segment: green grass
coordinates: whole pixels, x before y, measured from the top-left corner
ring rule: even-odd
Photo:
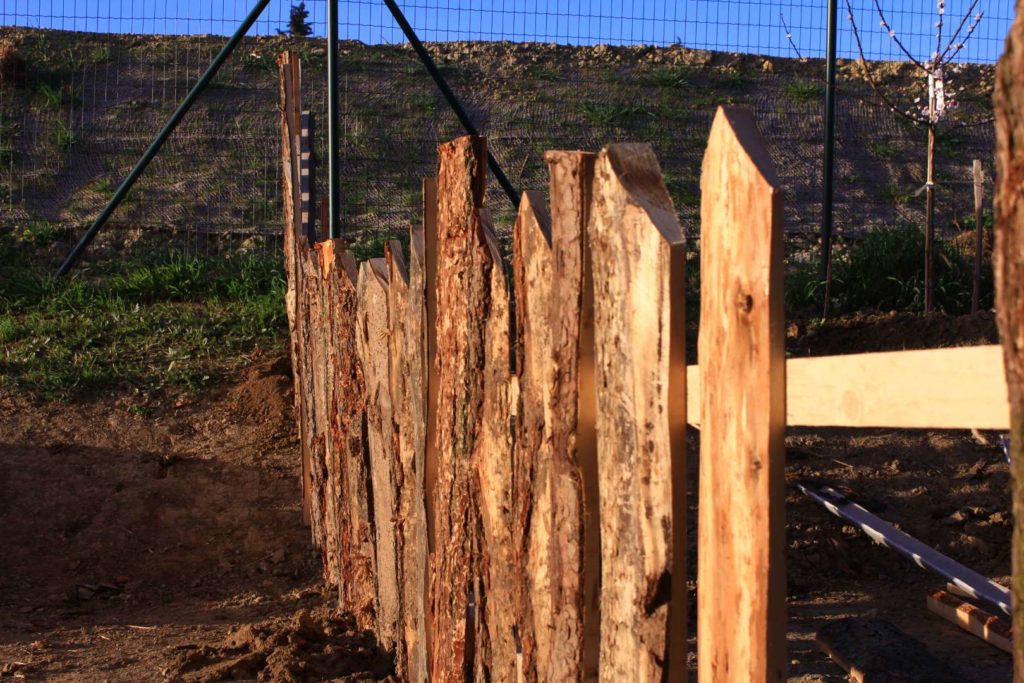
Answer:
[[[102,273],[55,279],[47,271],[34,265],[33,253],[46,237],[45,230],[0,233],[0,382],[39,398],[64,400],[100,392],[134,391],[179,394],[195,391],[227,375],[245,355],[257,349],[281,348],[287,338],[282,267],[277,257],[241,256],[211,261],[166,253],[143,260],[122,260]]]
[[[584,101],[580,106],[580,115],[587,122],[600,125],[614,125],[622,123],[633,117],[652,117],[653,113],[649,105],[643,101],[633,104],[614,102],[594,102]]]
[[[834,252],[833,261],[832,308],[837,313],[849,313],[868,310],[921,312],[924,300],[924,238],[920,230],[909,224],[874,229],[861,239],[851,242]],[[937,242],[935,257],[935,303],[937,310],[952,314],[962,314],[970,311],[973,267],[954,246],[944,242]],[[807,263],[790,263],[786,276],[786,307],[792,314],[820,309],[823,286],[818,271],[817,259]],[[993,300],[993,281],[990,263],[982,272],[981,305],[983,309],[991,307]]]
[[[648,84],[664,88],[676,88],[683,87],[689,84],[695,74],[693,68],[687,65],[679,64],[681,65],[671,65],[658,68],[651,71],[645,79]]]
[[[788,96],[795,101],[800,102],[816,102],[822,100],[822,88],[818,83],[807,81],[793,81],[785,85],[785,91]]]

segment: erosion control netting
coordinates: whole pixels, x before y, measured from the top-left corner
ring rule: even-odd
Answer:
[[[823,141],[824,8],[800,3],[718,2],[701,11],[687,4],[643,3],[608,16],[596,6],[546,8],[520,2],[434,4],[416,1],[401,4],[516,188],[546,190],[547,175],[542,156],[547,149],[598,149],[609,141],[645,141],[653,143],[684,227],[692,236],[699,227],[699,166],[716,104],[737,103],[753,109],[785,189],[786,230],[811,234],[820,226]],[[42,0],[38,14],[1,12],[0,44],[9,47],[27,64],[23,75],[0,86],[0,227],[45,221],[81,231],[96,215],[225,40],[224,36],[136,35],[46,29],[231,32],[231,13],[169,24],[143,20],[140,29],[121,20],[59,16]],[[313,112],[318,196],[326,190],[325,61],[324,2],[308,2],[313,38],[255,35],[242,43],[112,219],[110,231],[134,228],[136,233],[279,236],[280,191],[277,54],[288,47],[302,54],[305,107]],[[341,2],[341,36],[340,57],[342,224],[349,237],[401,234],[420,215],[420,178],[434,173],[436,144],[464,132],[381,2]],[[880,106],[853,59],[840,60],[836,126],[835,219],[838,231],[853,235],[872,225],[900,222],[923,225],[924,195],[915,196],[925,179],[925,131]],[[943,128],[937,155],[937,226],[946,231],[972,213],[971,163],[976,157],[988,164],[994,146],[991,124]],[[966,62],[951,79],[966,87],[953,120],[978,121],[990,114],[991,63],[1012,11],[1009,2],[980,2],[986,16],[960,56]],[[874,65],[877,79],[899,102],[912,102],[925,88],[920,76],[879,29],[871,2],[854,2],[869,58],[898,60]],[[934,7],[917,2],[902,4],[888,16],[913,53],[928,52]],[[287,26],[287,5],[276,0],[255,32],[269,35]],[[488,200],[500,229],[509,227],[513,212],[494,182]],[[840,54],[846,59],[856,54],[840,2]],[[157,12],[145,3],[121,9],[129,15]],[[185,18],[197,9],[170,5],[165,13]],[[948,20],[957,19],[970,3],[950,3]],[[249,3],[227,0],[241,18]]]

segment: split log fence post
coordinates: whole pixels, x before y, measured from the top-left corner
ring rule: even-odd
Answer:
[[[700,406],[701,434],[698,569],[698,662],[700,683],[784,681],[786,672],[784,435],[786,423],[786,397],[782,290],[784,269],[779,187],[764,144],[750,113],[734,107],[720,107],[716,113],[703,163],[701,182],[701,323],[698,346],[702,392]]]
[[[1004,53],[997,66],[995,75],[996,149],[995,235],[993,255],[997,318],[1003,350],[1011,413],[1010,450],[1012,484],[1012,510],[1014,521],[1012,544],[1013,631],[1014,679],[1017,683],[1024,681],[1024,604],[1024,190],[1020,181],[1024,174],[1024,43],[1024,0],[1018,0],[1015,18],[1006,41]]]
[[[673,495],[674,481],[685,492],[685,341],[682,300],[685,258],[683,234],[650,145],[618,144],[605,147],[596,161],[593,216],[589,234],[593,270],[597,403],[597,465],[600,488],[601,585],[599,677],[605,681],[662,681],[667,666],[685,677],[684,593],[671,591],[685,572],[685,547],[673,548],[677,523],[685,529],[685,509]],[[668,633],[670,621],[674,627],[671,647]]]

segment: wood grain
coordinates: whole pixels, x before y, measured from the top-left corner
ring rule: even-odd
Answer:
[[[427,536],[425,513],[424,460],[426,437],[426,384],[424,244],[422,228],[414,228],[410,235],[410,263],[406,269],[399,244],[395,241],[390,242],[386,255],[389,268],[389,338],[391,357],[391,384],[395,410],[397,443],[395,447],[400,466],[397,525],[399,539],[402,651],[399,660],[402,675],[409,681],[421,683],[428,678],[427,659],[426,614]]]
[[[600,680],[660,681],[665,674],[673,567],[673,524],[684,520],[673,520],[673,464],[682,465],[684,457],[670,427],[669,377],[673,346],[685,343],[672,326],[672,269],[684,260],[673,257],[673,251],[684,249],[683,235],[650,146],[621,144],[608,146],[596,160],[591,246],[593,268],[597,398],[598,474],[600,482],[601,586]]]
[[[701,183],[701,321],[698,348],[702,381],[698,574],[698,678],[702,683],[783,681],[786,669],[785,588],[784,438],[786,413],[783,310],[782,305],[783,245],[778,184],[752,116],[740,108],[720,107],[715,117],[703,163]]]
[[[391,396],[389,344],[388,275],[387,265],[384,258],[376,258],[360,263],[357,288],[356,337],[365,380],[368,453],[372,495],[376,581],[376,635],[385,649],[394,649],[398,636],[399,607],[398,554],[396,526],[397,491],[396,480],[398,458],[395,452],[394,414]]]
[[[788,359],[786,363],[787,425],[795,426],[877,427],[951,429],[1008,429],[1010,413],[1002,349],[996,345]],[[700,425],[700,371],[698,366],[689,366],[688,405],[694,408],[689,424]]]
[[[1014,526],[1012,552],[1013,578],[1013,628],[1015,633],[1024,633],[1024,3],[1017,1],[1015,18],[1005,43],[1005,51],[997,66],[995,80],[996,145],[995,236],[992,266],[995,274],[997,320],[1003,349],[1011,414],[1010,445]],[[1014,681],[1024,682],[1024,638],[1018,638],[1014,645]]]
[[[433,494],[434,546],[431,563],[432,644],[432,682],[463,681],[473,673],[474,649],[473,632],[467,619],[470,592],[477,574],[479,515],[475,502],[472,463],[481,426],[484,391],[484,372],[491,257],[480,237],[480,212],[486,180],[486,147],[482,139],[467,136],[439,146],[437,244],[436,370],[437,374],[437,471]]]

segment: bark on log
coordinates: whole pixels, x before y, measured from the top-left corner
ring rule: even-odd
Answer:
[[[515,636],[518,626],[516,607],[517,575],[512,533],[513,517],[512,435],[510,425],[511,403],[510,362],[511,356],[509,292],[496,235],[488,211],[480,209],[479,239],[483,239],[474,265],[486,274],[488,280],[485,303],[483,387],[479,435],[474,446],[475,493],[481,524],[479,571],[480,590],[476,591],[479,619],[475,670],[494,681],[517,681],[518,660]]]
[[[591,242],[593,263],[597,394],[598,471],[600,482],[600,514],[602,556],[600,678],[607,681],[656,681],[665,676],[673,571],[685,555],[685,545],[673,557],[673,524],[685,524],[685,519],[673,519],[673,468],[681,474],[685,456],[685,442],[678,437],[686,432],[670,426],[670,372],[686,337],[674,326],[682,317],[673,304],[673,286],[681,283],[683,236],[653,153],[648,145],[617,144],[605,148],[597,158]],[[674,388],[673,404],[685,400],[685,389]],[[685,604],[684,596],[676,595],[680,606]]]
[[[481,226],[480,211],[486,182],[486,148],[483,139],[464,137],[439,146],[437,237],[437,479],[434,494],[434,549],[431,565],[432,645],[432,680],[438,683],[462,681],[470,677],[475,669],[471,625],[468,621],[469,595],[474,583],[479,515],[474,499],[472,462],[481,429],[489,300],[491,257],[480,237]]]
[[[322,345],[330,348],[320,372],[327,377],[325,398],[327,421],[321,428],[325,436],[325,479],[327,483],[328,545],[336,563],[341,608],[354,614],[360,628],[376,628],[376,576],[373,529],[370,505],[370,489],[364,424],[366,417],[365,382],[359,352],[356,327],[358,274],[354,257],[344,249],[344,241],[338,239],[317,243],[323,300],[326,304],[326,322],[322,329]]]
[[[785,580],[784,438],[786,413],[783,306],[781,204],[775,175],[762,140],[750,113],[726,106],[717,110],[702,167],[701,248],[701,324],[698,348],[702,388],[698,573],[698,676],[701,683],[783,681],[786,669]]]
[[[406,268],[399,243],[392,240],[386,253],[389,269],[389,336],[391,359],[391,388],[395,411],[397,441],[395,447],[399,462],[397,527],[398,533],[401,636],[403,645],[399,652],[399,674],[414,683],[427,681],[426,597],[427,548],[424,485],[424,456],[426,440],[426,405],[424,248],[422,228],[416,228],[410,234],[410,267]]]
[[[596,155],[577,152],[550,152],[545,156],[551,175],[551,217],[537,192],[524,193],[514,231],[518,381],[519,403],[515,466],[515,544],[521,555],[523,593],[518,604],[524,680],[579,680],[583,677],[584,623],[584,519],[583,478],[578,457],[580,331],[582,318],[584,245]],[[592,520],[598,520],[595,499]]]
[[[376,579],[377,636],[386,650],[393,649],[398,639],[399,605],[398,555],[396,521],[398,458],[393,448],[396,438],[391,394],[389,344],[388,269],[384,258],[375,258],[361,263],[359,267],[356,324],[359,356],[362,362],[365,381],[367,435],[372,496]]]
[[[1011,413],[1011,472],[1013,479],[1013,507],[1014,525],[1012,555],[1013,575],[1013,633],[1024,634],[1024,0],[1016,2],[1016,15],[1005,44],[1005,51],[997,66],[995,82],[996,138],[996,176],[994,265],[997,319],[1004,353]],[[1024,637],[1017,637],[1013,643],[1014,681],[1024,682]]]
[[[301,91],[301,74],[299,58],[294,52],[282,52],[277,61],[279,69],[281,128],[283,220],[283,240],[286,281],[285,305],[289,324],[291,365],[293,370],[294,392],[293,407],[299,433],[301,466],[302,513],[305,523],[311,526],[311,535],[318,548],[322,542],[323,531],[320,518],[314,520],[311,508],[311,464],[309,420],[305,398],[306,378],[302,375],[305,347],[300,341],[300,333],[304,325],[302,313],[305,308],[304,290],[300,284],[302,277],[302,260],[308,257],[310,246],[308,239],[299,226],[296,187],[298,171],[293,143],[294,137],[293,124],[299,106],[297,94]]]

